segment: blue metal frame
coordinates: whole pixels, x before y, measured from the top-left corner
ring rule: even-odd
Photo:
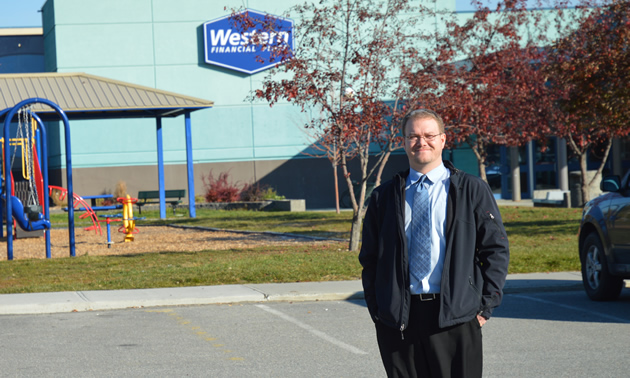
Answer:
[[[189,217],[196,218],[195,196],[194,183],[194,162],[192,154],[192,130],[190,110],[185,113],[185,130],[186,148],[187,170],[187,180],[189,204]],[[156,117],[156,134],[157,144],[158,166],[159,203],[161,219],[166,219],[165,182],[164,173],[163,131],[161,117]]]
[[[187,164],[188,192],[189,200],[189,215],[192,219],[196,217],[195,197],[194,186],[194,171],[192,151],[192,140],[191,119],[190,112],[186,112],[185,116],[186,148]]]
[[[165,187],[164,172],[164,163],[163,142],[163,138],[162,121],[161,117],[157,117],[156,120],[157,153],[158,157],[158,179],[159,197],[160,219],[166,219]]]
[[[48,198],[49,194],[48,162],[47,135],[47,131],[43,122],[35,113],[31,112],[31,116],[35,119],[38,124],[38,147],[40,147],[40,153],[39,155],[43,180],[44,196],[44,215],[45,219],[50,220],[50,211]],[[45,230],[46,258],[51,258],[51,239],[50,230]]]
[[[0,210],[0,238],[3,237],[4,237],[4,226],[3,228],[4,221],[1,209]],[[8,108],[1,111],[0,112],[0,117],[4,116],[7,113],[12,109],[10,108]],[[8,196],[7,199],[8,201]]]
[[[10,158],[10,153],[9,134],[11,121],[19,109],[26,105],[37,103],[41,103],[53,108],[62,119],[64,124],[66,152],[66,168],[68,192],[68,216],[69,238],[70,256],[75,257],[74,209],[71,152],[71,143],[69,123],[68,119],[65,113],[58,105],[47,99],[41,98],[33,98],[24,100],[14,106],[8,113],[5,119],[4,126],[4,159],[5,163],[4,178],[4,192],[7,199],[5,208],[7,233],[7,256],[8,260],[13,260],[13,247],[12,218],[12,205],[7,196],[12,192],[12,185],[10,177],[11,167],[9,166]],[[42,168],[45,190],[48,190],[48,185],[47,148],[46,151],[42,151],[42,162],[45,162],[46,170]],[[35,120],[42,125],[41,119],[39,117]],[[47,243],[49,243],[49,234],[47,231]],[[47,257],[49,257],[49,250],[47,250]],[[46,216],[48,216],[48,209],[46,210]],[[45,206],[48,207],[47,201]]]

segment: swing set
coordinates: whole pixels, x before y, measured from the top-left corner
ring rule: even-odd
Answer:
[[[18,151],[21,156],[21,168],[22,178],[28,182],[28,190],[26,196],[26,201],[24,205],[21,199],[16,196],[14,176],[10,169],[9,173],[12,190],[10,200],[12,204],[12,213],[14,221],[25,231],[34,231],[50,229],[50,222],[44,217],[42,205],[45,197],[44,188],[37,151],[37,123],[32,115],[32,106],[27,106],[18,110],[18,117],[19,121],[16,136],[9,139],[9,148],[13,147],[9,166],[13,168]],[[6,161],[3,160],[2,169],[2,176],[5,177]],[[3,147],[3,157],[5,147],[4,138],[0,138]],[[5,201],[4,193],[2,193]]]
[[[0,180],[0,225],[6,222],[7,260],[13,260],[13,229],[14,224],[26,231],[43,231],[46,239],[46,257],[51,259],[50,240],[50,231],[51,227],[49,215],[48,190],[49,190],[48,179],[47,143],[46,128],[42,121],[33,110],[33,104],[41,103],[53,108],[63,121],[65,130],[66,154],[66,163],[68,203],[69,208],[68,217],[70,256],[75,256],[74,211],[74,202],[75,196],[72,187],[72,170],[70,144],[69,122],[67,117],[61,108],[50,100],[39,98],[31,98],[16,104],[13,108],[0,111],[0,117],[5,115],[2,141],[2,176]],[[18,153],[21,157],[21,170],[22,178],[28,182],[28,187],[25,205],[15,194],[15,186],[12,168]],[[16,137],[10,138],[11,122],[17,114],[18,123]],[[0,227],[0,237],[3,237],[4,227]],[[44,157],[40,163],[39,156]]]
[[[80,218],[90,218],[92,226],[86,228],[87,231],[93,230],[98,234],[102,234],[99,218],[89,204],[80,196],[73,192],[70,144],[69,122],[63,110],[49,100],[38,98],[32,98],[19,103],[12,108],[0,112],[0,117],[6,114],[3,136],[0,140],[2,147],[2,176],[0,176],[0,226],[6,219],[7,247],[7,260],[13,260],[13,237],[12,226],[19,227],[26,232],[43,231],[46,239],[46,257],[51,259],[49,205],[48,196],[57,195],[60,200],[67,200],[70,254],[71,258],[75,256],[74,211],[84,211]],[[43,103],[54,109],[62,119],[65,127],[66,165],[68,189],[48,184],[47,147],[46,129],[42,121],[33,110],[33,103]],[[118,231],[126,234],[125,242],[134,240],[133,235],[139,232],[135,225],[135,221],[143,218],[133,218],[132,204],[138,200],[129,198],[118,198],[124,211],[124,216],[116,215],[119,219],[107,219],[108,247],[111,246],[110,223],[120,220],[123,224]],[[13,169],[18,154],[21,161],[21,178],[28,183],[25,204],[16,196]],[[17,130],[14,137],[10,139],[11,121],[17,113],[18,121]],[[0,227],[0,237],[3,237],[4,228]],[[40,162],[39,156],[44,157]]]

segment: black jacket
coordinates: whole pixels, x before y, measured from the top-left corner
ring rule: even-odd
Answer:
[[[496,202],[488,185],[479,178],[456,169],[450,162],[444,161],[445,166],[451,171],[449,191],[447,199],[446,248],[441,283],[440,309],[439,324],[441,328],[469,321],[479,314],[490,319],[493,309],[501,303],[503,288],[508,270],[509,248],[507,237]],[[404,228],[405,206],[405,183],[409,171],[399,173],[373,191],[364,221],[362,247],[358,258],[363,268],[362,277],[365,299],[373,320],[403,331],[413,319],[409,319],[410,297],[407,242]]]

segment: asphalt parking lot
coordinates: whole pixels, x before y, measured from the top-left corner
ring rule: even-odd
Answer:
[[[362,298],[341,300],[259,301],[225,304],[179,305],[39,314],[0,315],[3,357],[0,361],[0,377],[45,377],[78,376],[86,377],[153,376],[176,377],[384,377],[373,328]],[[627,336],[630,332],[630,289],[625,288],[619,301],[602,303],[591,302],[582,290],[566,286],[559,290],[526,290],[506,294],[503,304],[484,328],[485,377],[618,377],[627,375]]]

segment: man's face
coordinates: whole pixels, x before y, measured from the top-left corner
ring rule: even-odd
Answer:
[[[438,123],[433,118],[421,118],[419,119],[410,119],[407,123],[405,129],[405,141],[404,148],[409,160],[410,166],[415,170],[421,173],[425,174],[440,165],[442,161],[442,154],[445,144],[446,136],[440,132]]]

